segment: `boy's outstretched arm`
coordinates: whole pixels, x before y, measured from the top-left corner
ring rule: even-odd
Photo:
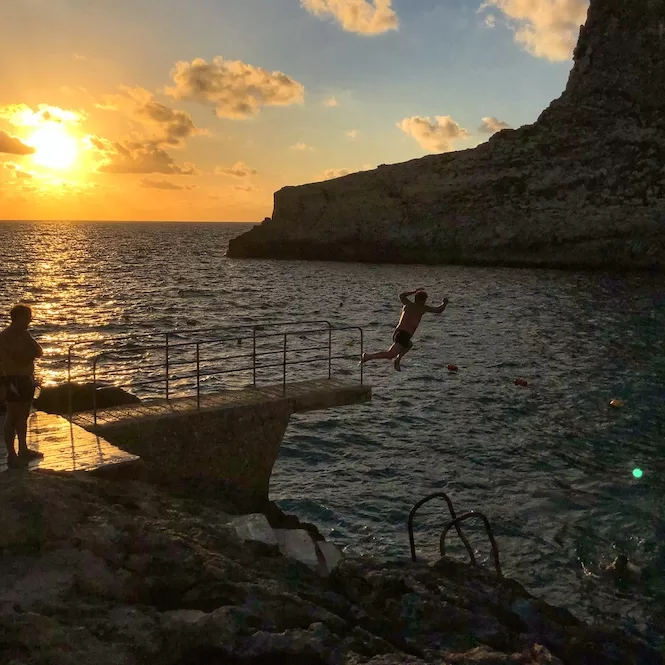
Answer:
[[[444,299],[440,306],[436,307],[426,306],[426,312],[441,314],[445,309],[449,301],[448,297]]]
[[[412,304],[410,300],[408,300],[408,296],[413,295],[424,289],[420,288],[416,289],[416,290],[408,292],[404,292],[399,295],[400,300],[403,305]]]

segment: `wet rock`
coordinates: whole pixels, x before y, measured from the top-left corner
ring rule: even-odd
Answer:
[[[161,489],[138,483],[31,473],[2,485],[9,502],[0,517],[12,530],[0,557],[0,662],[42,665],[142,665],[149,662],[162,665],[271,664],[407,664],[500,663],[568,665],[664,665],[662,655],[612,627],[588,626],[570,614],[533,597],[517,582],[498,578],[492,571],[445,559],[433,564],[341,558],[327,579],[303,563],[278,555],[275,547],[256,549],[238,537],[232,520],[209,498],[190,501]],[[55,506],[68,517],[53,525],[46,522]],[[24,536],[34,533],[35,513],[40,514],[39,538]],[[300,536],[317,552],[309,532],[300,529]],[[143,503],[149,510],[135,509]]]
[[[111,386],[98,386],[95,395],[95,385],[91,383],[80,384],[71,383],[71,413],[92,410],[96,404],[96,408],[107,408],[117,406],[140,403],[140,399],[134,395],[117,387]],[[39,396],[34,402],[34,407],[47,413],[65,415],[70,412],[70,387],[67,383],[62,385],[43,387]]]

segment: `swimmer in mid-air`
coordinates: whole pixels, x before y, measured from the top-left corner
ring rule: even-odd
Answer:
[[[420,288],[414,291],[401,293],[399,298],[403,305],[401,317],[393,335],[393,345],[386,351],[371,354],[363,353],[361,363],[379,359],[394,359],[394,367],[396,371],[401,371],[401,359],[413,346],[411,339],[418,327],[423,315],[427,312],[441,314],[445,309],[449,301],[446,297],[438,307],[426,306],[427,294],[424,289]],[[410,295],[415,295],[414,301],[408,300]]]

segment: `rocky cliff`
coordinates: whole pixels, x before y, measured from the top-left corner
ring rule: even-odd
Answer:
[[[262,257],[296,259],[485,264],[607,268],[665,268],[665,50],[661,47],[665,32],[665,0],[591,0],[587,21],[581,30],[566,91],[544,111],[533,125],[502,131],[475,149],[430,156],[324,182],[285,188],[276,193],[273,217],[230,242],[228,256],[238,258]]]
[[[33,472],[0,474],[0,662],[9,665],[148,665],[362,665],[546,665],[664,665],[658,652],[610,627],[586,625],[568,613],[530,595],[515,581],[500,580],[492,573],[444,558],[435,565],[344,559],[327,576],[281,553],[275,544],[242,539],[220,500],[201,495],[174,495],[145,483]]]

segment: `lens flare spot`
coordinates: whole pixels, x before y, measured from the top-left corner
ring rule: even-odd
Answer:
[[[638,479],[642,477],[643,475],[643,471],[639,468],[635,468],[632,473],[634,478]]]

